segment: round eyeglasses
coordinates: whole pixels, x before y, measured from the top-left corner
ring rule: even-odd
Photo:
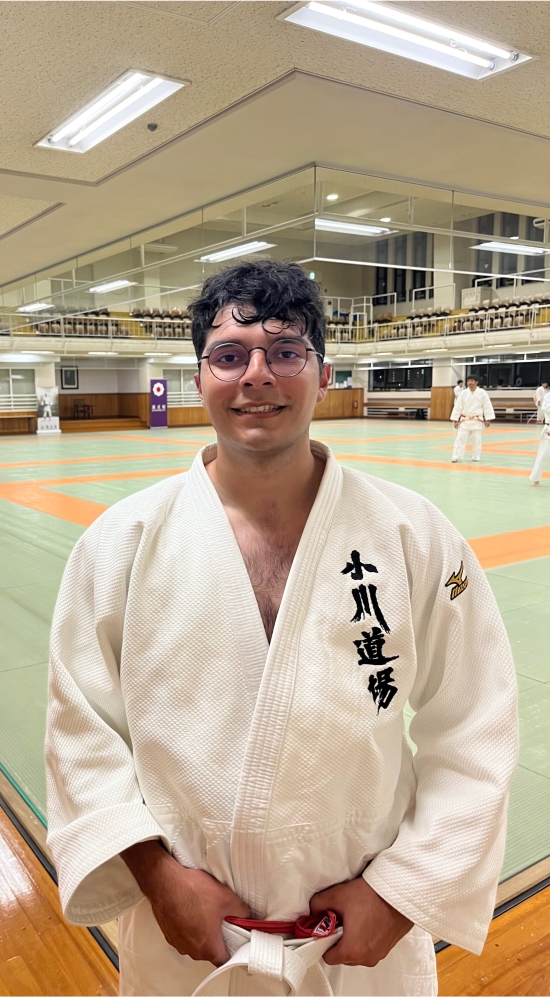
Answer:
[[[240,379],[246,371],[250,362],[250,356],[253,351],[260,350],[265,353],[266,362],[273,373],[280,377],[293,377],[300,373],[306,365],[309,353],[313,353],[323,359],[322,355],[311,347],[307,347],[302,340],[295,338],[289,339],[280,339],[270,345],[267,349],[260,347],[254,347],[249,350],[240,344],[230,342],[217,345],[209,353],[200,357],[198,361],[207,360],[212,373],[218,380],[229,381]]]

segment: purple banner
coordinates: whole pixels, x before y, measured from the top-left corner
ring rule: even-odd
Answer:
[[[167,427],[168,423],[167,412],[167,381],[163,379],[156,379],[150,381],[150,424],[151,428]]]

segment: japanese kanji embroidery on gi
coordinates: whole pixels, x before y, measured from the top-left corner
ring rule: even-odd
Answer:
[[[368,689],[377,707],[377,713],[382,709],[387,709],[398,690],[393,677],[394,668],[381,667],[398,658],[398,655],[387,655],[383,652],[386,641],[384,634],[390,634],[390,628],[385,619],[378,600],[377,587],[374,583],[364,584],[364,572],[378,573],[378,569],[373,563],[363,562],[359,551],[353,549],[349,560],[341,573],[350,575],[350,578],[362,583],[352,589],[351,593],[355,603],[356,611],[350,622],[355,623],[363,621],[368,617],[374,617],[379,625],[372,626],[371,630],[361,631],[362,639],[354,640],[360,666],[365,665],[379,669],[369,676]]]
[[[398,690],[394,683],[392,668],[386,668],[369,677],[368,688],[375,703],[377,703],[377,712],[379,713],[381,708],[386,710]]]
[[[467,576],[463,578],[464,566],[463,561],[462,561],[458,572],[451,575],[451,576],[445,584],[445,587],[453,586],[451,590],[450,596],[451,602],[464,591],[468,585],[468,578]]]
[[[347,563],[345,567],[341,572],[343,574],[347,574],[351,572],[351,578],[356,581],[363,580],[363,568],[368,572],[378,573],[378,569],[372,564],[365,563],[361,562],[360,553],[354,549],[351,553],[351,561]]]
[[[357,588],[352,589],[352,595],[355,601],[356,607],[356,611],[351,622],[359,622],[365,619],[367,614],[370,616],[374,614],[378,622],[386,633],[391,632],[383,616],[378,603],[376,585],[370,584],[367,591],[366,585],[362,584]],[[372,606],[372,613],[369,601],[369,595]]]
[[[359,658],[359,665],[377,665],[385,664],[399,657],[398,655],[386,657],[383,652],[383,647],[385,643],[385,639],[380,628],[374,626],[371,632],[362,631],[362,640],[354,640]]]

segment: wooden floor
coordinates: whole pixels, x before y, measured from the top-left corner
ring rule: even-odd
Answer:
[[[543,997],[550,994],[550,887],[493,920],[483,954],[479,958],[452,946],[438,953],[439,994],[443,997],[457,997],[461,995],[499,995],[503,997]]]
[[[0,809],[0,997],[31,995],[118,995],[118,973],[87,929],[70,926],[62,918],[56,886],[4,813]]]

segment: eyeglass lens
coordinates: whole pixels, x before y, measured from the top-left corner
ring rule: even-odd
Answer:
[[[270,345],[266,352],[266,362],[277,376],[287,377],[294,376],[302,371],[307,361],[307,349],[303,341],[297,339],[277,340]],[[208,356],[208,361],[211,371],[220,380],[231,380],[240,378],[244,374],[249,362],[249,352],[244,346],[234,343],[226,343],[215,347]]]

